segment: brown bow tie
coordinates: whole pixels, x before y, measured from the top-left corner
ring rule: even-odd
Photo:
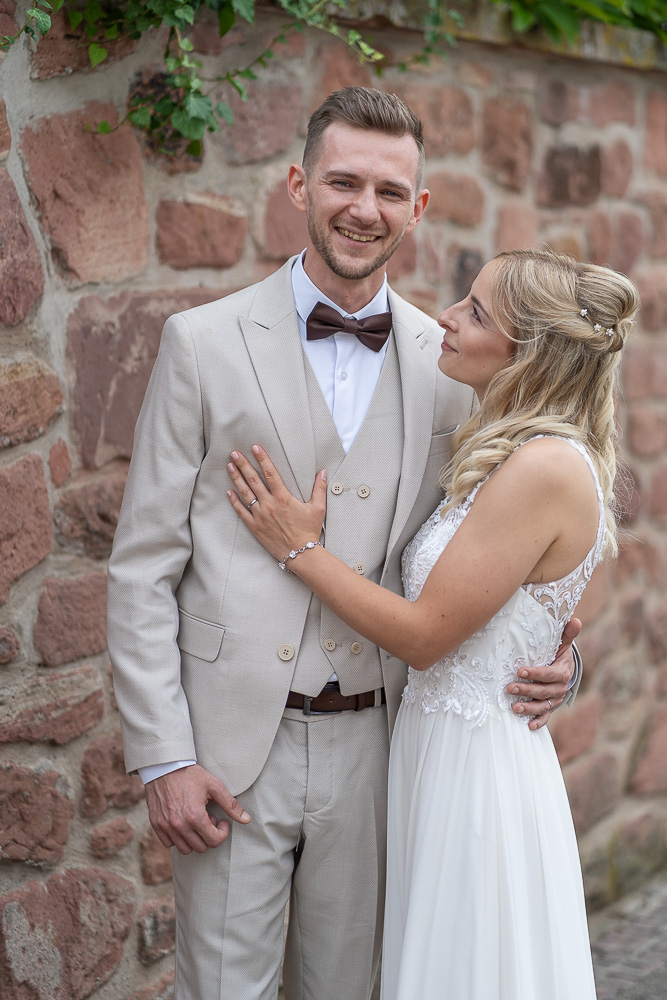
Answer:
[[[344,317],[336,310],[319,301],[307,319],[306,327],[308,340],[320,340],[341,332],[355,335],[364,346],[378,353],[386,342],[390,334],[392,323],[392,316],[391,312],[372,315],[360,320],[353,317]]]

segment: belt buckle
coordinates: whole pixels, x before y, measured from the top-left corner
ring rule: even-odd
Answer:
[[[307,716],[311,716],[311,707],[312,697],[306,696],[304,694],[304,699],[302,713]]]

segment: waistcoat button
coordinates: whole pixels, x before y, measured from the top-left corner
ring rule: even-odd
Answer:
[[[362,485],[358,487],[357,493],[360,498],[367,498],[371,492],[370,488],[366,485]]]
[[[363,575],[365,571],[365,565],[363,562],[359,562],[354,565],[353,569],[358,575]]]
[[[343,491],[343,487],[341,483],[336,482],[331,485],[331,492],[335,495],[340,495]]]
[[[329,638],[325,640],[324,644],[324,648],[330,652],[336,648],[336,644],[334,640]]]
[[[362,650],[362,644],[358,642],[354,642],[351,646],[350,648],[352,653],[356,655],[360,653]]]
[[[291,660],[294,656],[294,649],[290,644],[285,644],[280,646],[278,650],[278,654],[281,660],[286,661]]]

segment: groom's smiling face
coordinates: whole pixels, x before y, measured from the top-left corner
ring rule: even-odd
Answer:
[[[404,235],[418,224],[428,201],[428,192],[415,190],[421,162],[417,146],[411,135],[399,137],[336,123],[329,126],[322,137],[319,155],[306,176],[302,167],[293,166],[290,171],[289,187],[292,198],[299,209],[306,212],[309,232],[309,245],[306,257],[308,273],[317,285],[316,273],[327,270],[343,280],[362,281],[379,272],[382,277],[386,263],[399,245]]]

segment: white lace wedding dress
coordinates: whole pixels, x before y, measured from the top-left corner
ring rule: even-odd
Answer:
[[[491,621],[451,654],[425,672],[410,671],[391,745],[389,792],[388,877],[381,1000],[596,1000],[578,852],[565,785],[548,729],[529,730],[526,718],[514,715],[506,688],[522,665],[546,665],[553,660],[565,627],[601,555],[605,530],[602,494],[591,462],[582,446],[570,441],[586,457],[595,478],[601,510],[597,541],[583,563],[561,581],[521,587]],[[406,598],[415,600],[435,563],[469,511],[482,481],[467,499],[441,517],[442,503],[404,551],[403,572]]]

